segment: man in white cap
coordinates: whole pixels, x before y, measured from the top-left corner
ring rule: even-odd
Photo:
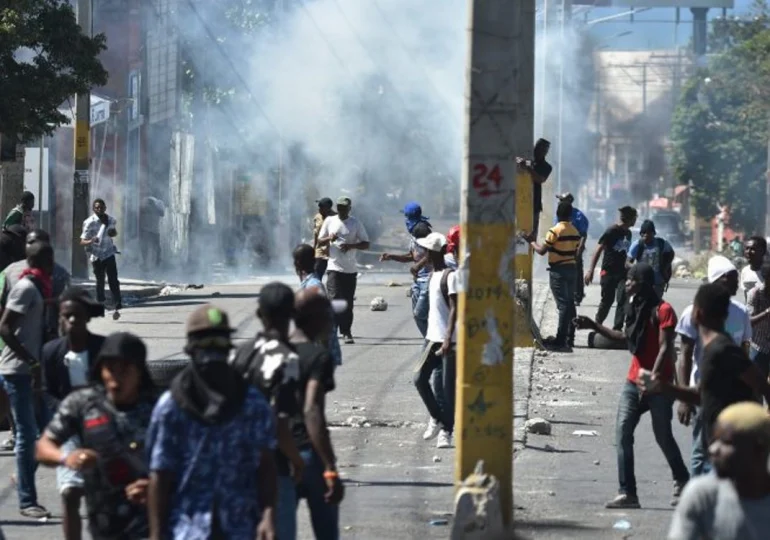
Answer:
[[[453,448],[452,438],[454,423],[456,372],[455,356],[457,305],[456,276],[453,270],[446,267],[444,260],[447,243],[446,237],[434,231],[425,237],[416,240],[417,244],[427,250],[430,265],[433,269],[428,281],[429,308],[427,330],[425,335],[426,343],[419,363],[415,371],[413,381],[430,415],[429,425],[426,433],[438,434],[437,448]],[[443,403],[439,403],[430,383],[432,373],[440,364],[442,368]]]
[[[682,339],[681,357],[678,366],[678,377],[680,384],[695,387],[700,383],[700,373],[699,368],[703,355],[703,346],[699,336],[698,329],[692,316],[693,305],[691,304],[684,310],[675,329]],[[702,427],[702,420],[699,409],[688,403],[680,402],[678,408],[678,416],[681,423],[686,426],[693,424],[693,442],[690,468],[692,477],[705,473],[708,466],[707,449],[703,447],[701,435]],[[745,305],[731,297],[725,328],[726,334],[730,336],[736,345],[741,346],[748,354],[752,335],[751,318]],[[724,256],[714,256],[709,260],[707,270],[708,282],[723,284],[733,298],[737,292],[739,287],[739,272],[733,263]]]

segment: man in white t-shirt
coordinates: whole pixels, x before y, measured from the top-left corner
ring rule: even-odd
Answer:
[[[702,359],[703,349],[699,336],[697,326],[692,319],[693,306],[689,305],[683,312],[677,324],[676,331],[682,339],[682,355],[679,363],[677,375],[681,385],[697,386],[700,382],[699,366]],[[692,405],[680,402],[678,408],[678,416],[681,423],[686,426],[693,424],[693,442],[690,468],[692,477],[703,474],[710,469],[707,458],[707,449],[703,448],[701,436],[702,420],[698,410]],[[751,316],[745,305],[735,300],[731,299],[724,331],[748,353],[752,336]],[[707,272],[709,283],[723,283],[733,297],[738,291],[738,270],[730,260],[722,256],[714,256],[709,260]]]
[[[767,242],[763,237],[757,236],[752,236],[746,242],[744,249],[744,253],[748,263],[741,271],[740,276],[740,287],[744,294],[744,300],[747,301],[749,291],[757,285],[764,282],[760,271],[764,261],[767,251]]]
[[[344,312],[337,315],[337,322],[342,336],[346,344],[355,343],[352,336],[353,306],[356,289],[358,273],[355,250],[367,250],[370,244],[368,235],[362,223],[355,217],[350,215],[351,207],[351,200],[347,197],[340,197],[337,201],[337,215],[327,217],[324,221],[319,232],[317,242],[318,246],[329,245],[329,257],[327,271],[327,290],[331,300],[346,300],[347,308]]]
[[[426,342],[421,359],[415,372],[413,381],[431,417],[430,422],[439,426],[437,448],[451,448],[454,418],[456,371],[455,349],[456,337],[457,296],[455,272],[447,267],[444,261],[447,239],[442,234],[434,232],[423,238],[416,240],[419,245],[428,250],[429,262],[433,269],[428,285],[429,301],[428,325],[426,335]],[[430,383],[431,374],[441,364],[443,378],[442,383],[444,398],[443,403],[439,404]]]

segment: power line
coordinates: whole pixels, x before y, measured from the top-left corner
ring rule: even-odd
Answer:
[[[198,19],[209,38],[215,45],[223,58],[225,59],[233,73],[241,84],[248,94],[250,99],[260,114],[274,131],[281,137],[281,131],[270,118],[254,97],[249,85],[241,75],[231,58],[224,50],[222,46],[194,5],[193,0],[186,0],[186,2]]]

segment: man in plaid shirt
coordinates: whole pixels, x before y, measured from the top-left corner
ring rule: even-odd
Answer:
[[[102,305],[105,301],[105,273],[107,278],[115,308],[113,319],[119,319],[119,311],[122,307],[121,295],[115,255],[118,251],[112,239],[117,236],[116,220],[106,214],[106,203],[101,199],[96,199],[93,204],[94,214],[84,221],[80,242],[85,247],[91,262],[96,281],[96,289],[97,299]]]

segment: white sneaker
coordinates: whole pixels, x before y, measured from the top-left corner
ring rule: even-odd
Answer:
[[[423,435],[423,439],[427,441],[432,439],[436,437],[439,433],[439,426],[436,420],[432,418],[430,418],[428,425]]]
[[[452,434],[442,429],[439,434],[436,446],[438,449],[453,448]]]

